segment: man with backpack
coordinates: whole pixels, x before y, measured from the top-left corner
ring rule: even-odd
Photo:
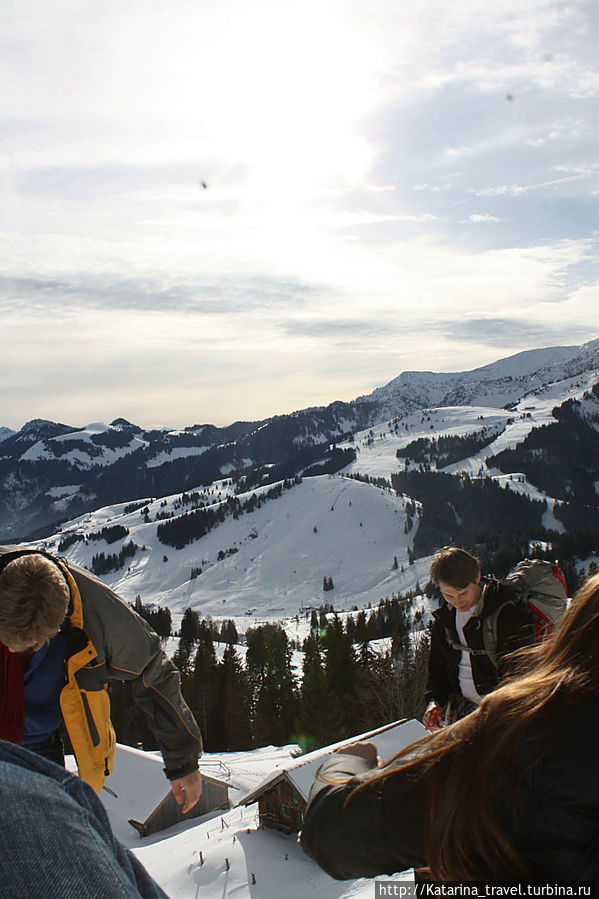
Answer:
[[[559,579],[560,571],[542,560],[523,561],[502,581],[482,576],[479,560],[464,549],[448,546],[435,553],[430,571],[431,579],[440,590],[445,601],[433,615],[427,689],[428,706],[423,719],[424,725],[431,731],[464,716],[478,706],[483,696],[495,689],[509,666],[505,657],[513,651],[541,639],[538,622],[543,622],[548,630],[566,609],[566,587]],[[547,594],[551,594],[549,603],[543,604]],[[540,597],[536,606],[532,600]]]

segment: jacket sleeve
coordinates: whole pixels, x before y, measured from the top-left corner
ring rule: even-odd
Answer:
[[[391,786],[373,780],[366,762],[355,756],[336,753],[320,767],[309,798],[301,835],[303,849],[330,875],[338,880],[389,874],[425,865],[423,822],[426,803],[422,802],[422,785],[407,780],[405,775],[397,774]],[[350,798],[350,794],[365,781],[365,786]]]
[[[445,706],[453,689],[447,674],[447,656],[449,649],[442,627],[438,621],[434,621],[432,629],[427,682],[425,697],[427,703],[433,700],[440,706]]]
[[[182,697],[179,671],[164,652],[159,638],[144,620],[116,594],[95,577],[74,566],[69,566],[80,590],[84,616],[84,627],[100,656],[104,655],[108,678],[132,681],[134,700],[144,712],[160,746],[167,778],[174,780],[197,770],[197,761],[202,749],[202,740],[199,728],[189,708]]]

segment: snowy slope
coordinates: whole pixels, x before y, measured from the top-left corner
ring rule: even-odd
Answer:
[[[552,409],[568,399],[581,399],[597,378],[596,372],[586,372],[545,386],[504,409],[494,405],[427,407],[355,434],[342,448],[353,448],[357,458],[338,475],[307,478],[283,491],[279,498],[263,500],[273,484],[236,497],[244,505],[254,493],[263,502],[251,512],[228,517],[206,535],[179,549],[160,542],[156,534],[159,522],[188,513],[200,503],[215,510],[236,493],[237,485],[226,479],[197,490],[194,501],[179,494],[149,501],[145,506],[125,513],[126,504],[117,504],[87,514],[65,525],[60,533],[42,543],[48,550],[58,552],[61,541],[70,534],[86,535],[119,523],[129,534],[112,545],[100,540],[75,543],[63,552],[70,559],[91,568],[93,555],[117,553],[132,540],[139,548],[120,570],[101,577],[130,602],[139,594],[144,602],[169,605],[176,623],[187,607],[195,608],[202,616],[237,619],[239,632],[263,619],[286,619],[307,608],[331,602],[337,610],[375,606],[380,599],[427,583],[429,559],[407,564],[419,519],[408,531],[407,497],[398,496],[390,489],[390,475],[406,464],[396,452],[416,439],[486,433],[492,442],[469,458],[442,469],[448,473],[490,478],[532,498],[548,500],[543,524],[559,532],[564,529],[553,513],[555,498],[543,494],[518,471],[507,475],[487,466],[488,458],[523,441],[532,429],[553,422]],[[381,479],[379,486],[357,480],[353,476]],[[323,578],[333,579],[334,590],[323,592]]]
[[[599,340],[595,339],[581,346],[554,347],[527,351],[510,356],[474,370],[454,373],[418,372],[405,372],[368,396],[360,397],[359,401],[376,403],[385,417],[394,416],[402,405],[406,411],[428,407],[454,405],[479,405],[501,407],[519,400],[525,393],[540,389],[549,384],[577,376],[599,367]]]
[[[229,797],[232,807],[228,812],[220,810],[144,838],[128,823],[128,819],[158,803],[168,790],[160,756],[118,745],[114,771],[101,795],[116,837],[133,851],[171,899],[215,899],[228,896],[278,899],[282,892],[293,899],[303,899],[308,896],[333,898],[360,897],[371,899],[374,889],[372,880],[365,879],[343,882],[333,880],[303,853],[296,834],[287,835],[259,827],[257,802],[246,807],[237,805],[238,801],[265,781],[279,769],[294,763],[293,755],[299,748],[293,745],[282,747],[265,747],[248,752],[208,754],[201,758],[201,767],[206,773],[229,783]],[[383,735],[373,738],[382,758],[388,758],[404,746],[404,741],[394,745]],[[407,724],[410,740],[418,739],[425,731],[413,720]],[[413,882],[413,873],[409,871],[392,878],[400,882]],[[76,769],[72,756],[67,763],[71,770]],[[397,741],[402,739],[401,728],[395,731]]]
[[[124,543],[132,541],[142,548],[122,571],[104,575],[102,579],[130,602],[139,594],[145,603],[167,604],[176,615],[190,607],[213,617],[239,617],[249,612],[270,617],[288,617],[302,608],[329,602],[339,609],[376,603],[383,597],[407,589],[412,578],[407,578],[407,555],[413,540],[413,532],[406,533],[405,498],[386,490],[342,476],[322,476],[305,479],[284,492],[280,498],[264,502],[261,507],[236,519],[230,517],[200,539],[178,550],[159,542],[156,535],[157,521],[146,522],[139,509],[124,515],[122,505],[109,507],[81,517],[64,528],[61,534],[42,543],[49,550],[57,553],[60,541],[70,534],[88,534],[118,523],[130,531],[126,538],[109,545],[102,541],[76,542],[63,553],[69,559],[91,568],[92,556],[100,552],[117,553]],[[179,499],[177,495],[148,504],[150,518],[173,511]],[[226,498],[227,486],[214,487],[211,498],[216,505]],[[323,577],[333,577],[334,590],[323,592]],[[202,567],[202,574],[191,579],[192,569]],[[228,549],[236,552],[219,559]],[[400,568],[393,570],[394,556]]]

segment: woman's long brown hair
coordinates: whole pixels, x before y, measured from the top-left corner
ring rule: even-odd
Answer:
[[[365,782],[392,786],[394,777],[426,775],[430,807],[427,853],[430,873],[435,880],[461,881],[493,878],[497,879],[524,878],[529,874],[526,863],[502,827],[494,811],[494,786],[499,772],[503,781],[511,786],[512,808],[515,812],[521,773],[517,770],[516,755],[524,740],[549,733],[560,726],[560,711],[587,695],[599,695],[599,574],[590,578],[577,593],[560,623],[546,642],[514,654],[518,671],[498,689],[484,698],[479,708],[467,717],[405,749]]]

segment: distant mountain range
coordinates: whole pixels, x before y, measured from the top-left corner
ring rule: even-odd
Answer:
[[[406,372],[370,394],[347,403],[337,402],[255,422],[236,422],[225,428],[197,424],[178,430],[159,429],[147,430],[123,419],[76,428],[65,424],[41,420],[28,421],[18,432],[0,427],[0,539],[5,542],[46,536],[56,531],[63,522],[104,506],[159,498],[200,488],[226,478],[234,482],[239,493],[289,478],[353,469],[366,475],[368,466],[359,454],[355,436],[362,432],[386,430],[397,435],[402,427],[404,438],[409,432],[407,420],[425,410],[465,407],[488,410],[477,414],[486,419],[492,410],[510,411],[528,396],[540,396],[557,384],[571,384],[571,389],[555,392],[556,402],[591,389],[599,380],[599,339],[580,346],[548,348],[523,352],[471,371],[455,373]],[[384,477],[407,466],[394,457]],[[441,434],[433,423],[429,429]]]

